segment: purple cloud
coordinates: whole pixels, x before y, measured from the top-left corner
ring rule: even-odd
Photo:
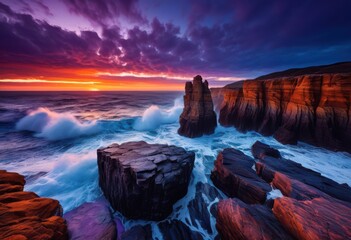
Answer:
[[[100,1],[64,0],[71,10],[99,24],[101,31],[82,31],[78,33],[65,30],[58,26],[53,26],[42,20],[35,19],[34,14],[17,13],[6,5],[0,3],[0,37],[5,40],[0,42],[1,66],[2,72],[9,71],[11,64],[27,64],[57,68],[91,68],[103,71],[146,72],[161,72],[179,74],[193,74],[199,73],[211,75],[252,77],[261,74],[290,67],[324,64],[351,59],[351,20],[348,16],[348,11],[351,7],[351,1],[342,0],[335,2],[320,0],[317,8],[314,1],[272,1],[268,2],[256,1],[248,3],[240,1],[210,1],[203,2],[193,1],[189,4],[187,15],[187,26],[182,28],[175,22],[162,22],[156,17],[151,18],[146,12],[141,12],[137,1]],[[112,21],[117,15],[139,21],[146,19],[147,24],[136,24],[126,29]],[[161,11],[160,17],[168,13]]]
[[[94,23],[96,23],[105,27],[114,24],[118,23],[117,17],[124,17],[134,22],[140,23],[146,21],[137,7],[137,0],[103,0],[105,1],[97,0],[63,0],[70,10],[75,13],[83,16],[87,18]]]

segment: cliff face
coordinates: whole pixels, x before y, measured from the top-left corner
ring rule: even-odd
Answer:
[[[213,89],[212,92],[215,103],[220,112],[219,123],[225,126],[233,126],[242,131],[254,130],[264,135],[272,135],[279,141],[285,144],[296,144],[298,140],[300,141],[334,150],[341,150],[351,152],[351,73],[326,73],[324,74],[312,74],[299,76],[279,77],[272,79],[261,78],[254,80],[247,80],[239,84],[230,85],[221,89]]]
[[[186,136],[191,138],[195,137],[199,137],[205,134],[212,134],[214,131],[217,124],[216,115],[213,109],[213,103],[210,90],[209,90],[207,81],[202,82],[202,77],[198,75],[199,76],[194,77],[193,82],[187,82],[185,87],[184,104],[184,108],[179,120],[180,124],[180,128],[177,130],[180,135]]]

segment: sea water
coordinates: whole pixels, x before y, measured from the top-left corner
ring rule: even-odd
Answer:
[[[175,204],[174,211],[168,219],[177,218],[186,223],[190,216],[187,209],[188,202],[195,196],[195,184],[200,181],[213,185],[209,177],[218,152],[225,148],[232,147],[242,151],[246,154],[251,156],[250,148],[254,142],[258,140],[268,144],[280,150],[284,157],[300,163],[304,166],[340,183],[346,183],[351,186],[351,155],[343,152],[334,152],[302,143],[294,146],[280,144],[271,137],[264,137],[255,132],[241,133],[232,128],[217,127],[214,134],[193,139],[182,137],[177,134],[179,116],[183,107],[182,92],[23,92],[0,92],[0,169],[18,172],[26,176],[27,183],[24,190],[36,192],[40,196],[58,199],[66,212],[73,209],[85,202],[93,201],[103,195],[98,186],[98,175],[96,149],[110,145],[108,144],[143,140],[149,143],[159,143],[176,145],[195,152],[196,156],[195,165],[192,175],[187,195]],[[201,228],[189,225],[191,229],[200,231],[206,239],[213,239],[216,234],[214,225],[216,220],[212,218],[212,227],[214,232],[211,236]],[[145,224],[151,222],[129,220],[119,215],[127,228],[137,224]],[[151,221],[154,236],[160,238],[156,223]],[[269,196],[274,198],[281,195],[274,189]]]

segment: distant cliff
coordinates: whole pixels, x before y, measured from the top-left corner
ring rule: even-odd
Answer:
[[[219,89],[211,89],[216,109],[220,112],[219,121],[222,126],[233,126],[242,131],[254,130],[264,135],[272,135],[279,141],[285,144],[295,144],[300,141],[334,150],[351,151],[351,62],[332,65],[299,69],[293,69],[260,77],[254,80],[247,80],[231,84]]]

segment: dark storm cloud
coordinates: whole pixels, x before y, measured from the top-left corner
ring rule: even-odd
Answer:
[[[112,71],[163,72],[180,74],[185,73],[198,73],[227,76],[250,76],[291,67],[324,64],[351,59],[351,18],[347,16],[351,5],[349,0],[330,1],[326,0],[314,1],[250,1],[250,3],[242,1],[204,1],[180,2],[180,4],[189,4],[187,16],[187,27],[182,29],[175,23],[164,23],[144,12],[140,12],[136,1],[100,1],[64,0],[72,11],[100,24],[102,31],[98,34],[92,31],[83,31],[77,34],[35,19],[32,15],[16,13],[5,5],[0,3],[0,36],[2,40],[0,44],[1,64],[35,64],[55,67],[90,68]],[[134,24],[122,34],[121,26],[113,23],[114,16],[121,16],[140,21],[147,17],[147,24]],[[160,15],[169,13],[163,11]]]
[[[104,28],[100,37],[96,32],[90,31],[83,31],[79,34],[65,30],[57,26],[52,26],[45,22],[34,19],[31,15],[15,13],[7,6],[0,3],[0,37],[6,41],[0,41],[0,46],[1,62],[3,66],[7,64],[26,64],[37,65],[42,67],[49,66],[56,68],[60,67],[67,68],[90,68],[113,71],[133,71],[138,72],[143,71],[147,72],[154,71],[174,72],[174,70],[182,71],[188,67],[182,65],[189,62],[190,59],[195,60],[192,56],[196,54],[197,50],[196,46],[186,38],[179,36],[179,28],[171,24],[162,24],[155,18],[151,24],[151,31],[142,30],[138,27],[129,30],[127,39],[121,38],[119,27]],[[181,61],[180,56],[187,57]]]
[[[297,65],[305,65],[327,63],[351,59],[351,53],[344,53],[351,47],[351,18],[349,18],[347,9],[351,9],[351,1],[331,1],[324,0],[320,1],[288,1],[223,1],[216,7],[210,8],[217,13],[209,14],[218,22],[222,19],[223,24],[207,26],[208,13],[206,9],[215,5],[216,1],[206,1],[207,7],[201,3],[195,2],[190,13],[193,25],[189,26],[189,35],[194,43],[201,47],[204,59],[210,63],[221,65],[226,69],[239,70],[237,69],[254,70],[277,69]]]
[[[144,22],[145,20],[137,7],[137,0],[83,0],[63,0],[68,7],[71,11],[87,18],[91,21],[99,24],[100,25],[107,26],[112,23],[116,23],[115,21],[117,17],[121,16],[126,18],[135,22]]]

